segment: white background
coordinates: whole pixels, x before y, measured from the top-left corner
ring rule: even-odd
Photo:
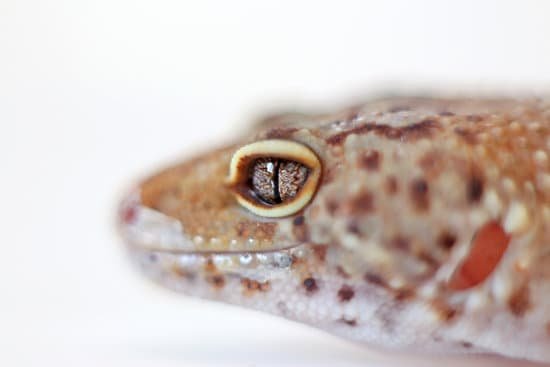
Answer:
[[[486,90],[535,92],[550,85],[550,1],[438,1],[336,2],[329,5],[319,2],[193,1],[48,1],[0,0],[0,365],[214,366],[219,365],[250,366],[293,365],[326,366],[437,365],[444,362],[430,357],[399,358],[373,352],[300,325],[250,311],[188,299],[153,286],[130,267],[113,227],[116,202],[136,178],[179,156],[216,145],[241,131],[254,116],[281,108],[340,105],[377,90],[443,88],[449,90]],[[445,361],[450,364],[480,366],[496,360],[474,359]]]

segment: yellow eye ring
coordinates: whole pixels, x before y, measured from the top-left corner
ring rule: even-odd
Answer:
[[[293,141],[276,139],[257,141],[244,146],[235,152],[230,162],[228,177],[226,181],[228,186],[232,191],[238,203],[251,212],[259,216],[272,218],[289,216],[301,210],[310,202],[314,195],[321,177],[321,163],[316,154],[307,146]],[[283,160],[296,163],[307,168],[308,172],[307,177],[295,195],[291,198],[276,204],[270,204],[258,199],[253,193],[250,186],[250,165],[260,159],[268,159]]]

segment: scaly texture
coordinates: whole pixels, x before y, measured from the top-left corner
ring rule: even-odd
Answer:
[[[540,99],[457,99],[395,98],[372,101],[334,114],[277,116],[261,123],[243,141],[172,167],[144,181],[124,202],[121,209],[121,228],[137,265],[158,282],[186,294],[233,303],[281,315],[351,339],[387,348],[443,352],[491,352],[513,357],[550,362],[550,120],[550,100]],[[258,217],[240,207],[224,183],[232,153],[245,143],[274,138],[304,143],[316,153],[322,162],[322,180],[311,203],[294,216],[276,219]],[[485,266],[475,258],[488,251],[494,257]]]

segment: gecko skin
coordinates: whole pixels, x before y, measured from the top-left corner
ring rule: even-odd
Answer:
[[[185,294],[244,306],[289,318],[368,345],[392,349],[440,353],[487,352],[550,363],[550,99],[440,99],[399,97],[375,100],[331,114],[287,114],[264,120],[239,142],[205,154],[165,170],[143,181],[124,201],[120,210],[120,227],[133,259],[148,276],[165,286]],[[276,218],[258,216],[240,205],[226,180],[232,155],[245,144],[273,139],[298,142],[316,154],[323,169],[313,199],[293,214]]]

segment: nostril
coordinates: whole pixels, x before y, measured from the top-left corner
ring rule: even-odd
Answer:
[[[485,280],[495,269],[505,252],[509,244],[510,238],[499,224],[495,222],[490,222],[481,227],[473,238],[469,253],[458,267],[451,277],[448,284],[451,289],[456,290],[466,290],[479,284]]]
[[[138,214],[138,196],[134,193],[133,193],[127,197],[122,201],[120,205],[118,214],[121,224],[131,224],[135,222],[137,218]]]

